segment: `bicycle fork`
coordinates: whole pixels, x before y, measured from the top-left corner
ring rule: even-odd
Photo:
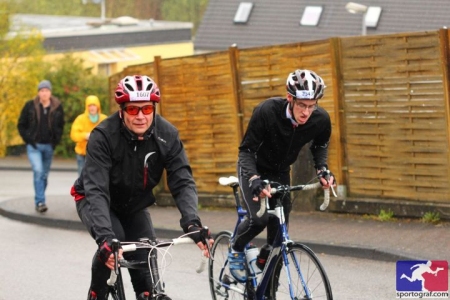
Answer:
[[[302,271],[301,273],[300,265],[294,253],[289,253],[289,246],[287,246],[285,250],[282,254],[283,255],[284,267],[287,276],[289,288],[289,292],[292,299],[295,299],[293,298],[295,294],[293,290],[291,279],[292,278],[290,273],[288,256],[290,255],[292,256],[292,260],[295,266],[296,272],[298,273],[301,284],[305,294],[305,299],[312,299],[312,296],[310,291],[306,283]]]
[[[163,284],[160,277],[159,272],[157,258],[157,253],[156,248],[155,248],[150,251],[150,265],[151,277],[153,286],[154,294],[158,295],[159,294],[163,294],[165,293]],[[156,245],[156,241],[151,241],[150,243],[154,246]]]

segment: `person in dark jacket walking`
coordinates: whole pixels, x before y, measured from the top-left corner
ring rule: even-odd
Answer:
[[[52,84],[47,80],[42,80],[38,86],[38,94],[34,99],[27,101],[22,110],[18,122],[18,130],[22,138],[26,145],[27,153],[33,172],[33,179],[35,194],[35,207],[38,212],[42,213],[48,210],[46,203],[45,192],[47,186],[49,173],[53,157],[53,152],[56,146],[60,141],[62,136],[64,125],[64,113],[63,108],[59,99],[52,95]]]
[[[196,187],[188,160],[177,130],[173,125],[156,113],[156,105],[160,100],[160,91],[156,83],[147,76],[136,75],[124,77],[119,83],[115,91],[115,100],[121,108],[102,122],[91,132],[87,146],[85,166],[80,176],[75,182],[70,193],[74,196],[79,216],[99,247],[93,260],[91,283],[88,299],[104,299],[107,291],[106,281],[114,264],[114,260],[111,250],[111,240],[136,241],[144,237],[155,240],[155,234],[148,208],[156,202],[152,190],[159,183],[165,169],[170,191],[181,214],[180,224],[185,233],[195,233],[189,235],[203,252],[208,255],[206,246],[201,241],[199,230],[203,227],[197,211],[198,198]],[[148,270],[129,270],[133,286],[137,297],[151,291],[151,278]],[[147,260],[147,254],[136,253],[132,259]],[[166,296],[157,299],[171,299]]]
[[[324,189],[334,185],[334,177],[328,170],[327,162],[328,154],[328,145],[331,133],[331,122],[328,113],[316,104],[323,96],[325,85],[321,77],[309,70],[296,70],[288,75],[286,86],[287,90],[286,98],[271,98],[260,103],[254,110],[243,139],[239,147],[237,169],[240,187],[248,213],[246,220],[240,224],[230,246],[229,260],[231,273],[238,278],[244,270],[245,257],[244,252],[244,246],[267,227],[267,243],[271,245],[276,235],[278,226],[276,218],[270,218],[267,212],[259,218],[256,214],[260,207],[259,199],[263,197],[271,197],[264,180],[272,181],[285,185],[290,184],[290,166],[295,162],[302,147],[311,142],[310,150],[313,156],[318,175]],[[282,199],[286,223],[288,223],[291,206],[291,200],[289,194]],[[331,174],[331,177],[325,176]]]

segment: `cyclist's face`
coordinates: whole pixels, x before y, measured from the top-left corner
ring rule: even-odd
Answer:
[[[136,115],[132,115],[128,113],[124,110],[122,110],[122,117],[126,127],[138,136],[143,136],[146,131],[148,130],[152,123],[153,119],[153,112],[146,115],[143,112],[141,108]],[[125,107],[130,106],[141,107],[153,104],[147,101],[146,101],[144,102],[129,102],[125,103]]]
[[[297,99],[292,96],[288,93],[287,98],[288,102],[293,106],[293,116],[296,122],[301,125],[305,124],[308,120],[312,113],[317,107],[317,100],[301,99]]]

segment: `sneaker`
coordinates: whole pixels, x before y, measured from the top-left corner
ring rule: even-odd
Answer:
[[[241,282],[245,282],[246,280],[246,275],[245,264],[246,260],[244,252],[234,252],[231,248],[231,244],[229,247],[228,259],[230,272],[233,277],[238,281]]]
[[[36,211],[41,212],[39,213],[43,213],[47,211],[48,209],[48,208],[45,203],[39,202],[41,203],[38,203],[36,207]]]

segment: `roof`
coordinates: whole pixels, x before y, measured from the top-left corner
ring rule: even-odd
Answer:
[[[188,41],[192,41],[192,23],[186,22],[156,21],[152,19],[148,20],[139,20],[128,17],[123,17],[110,20],[103,20],[99,18],[68,16],[17,14],[12,17],[12,26],[10,32],[13,33],[26,29],[34,28],[39,30],[42,34],[44,38],[44,48],[51,51],[85,50],[137,46],[142,45],[161,44],[173,42]]]
[[[332,37],[362,35],[362,14],[350,14],[344,7],[350,1],[344,0],[246,0],[254,5],[247,23],[243,24],[235,24],[233,20],[240,3],[245,1],[235,0],[210,0],[194,40],[195,50],[223,50],[234,44],[241,48],[272,45],[326,39]],[[369,6],[380,6],[382,10],[377,28],[367,28],[367,35],[388,34],[403,32],[434,30],[450,25],[450,19],[447,15],[450,11],[450,1],[446,0],[366,0],[357,2]],[[322,6],[323,10],[318,26],[301,26],[300,21],[306,6]]]

